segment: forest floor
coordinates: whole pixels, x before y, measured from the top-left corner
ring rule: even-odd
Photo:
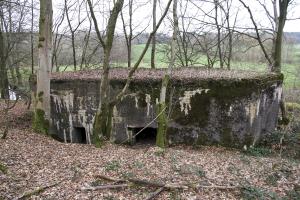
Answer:
[[[168,148],[164,151],[152,145],[138,146],[132,146],[105,144],[100,150],[91,145],[77,144],[64,144],[44,135],[34,133],[31,129],[31,114],[21,102],[10,112],[9,116],[0,115],[0,125],[7,116],[11,122],[7,139],[0,141],[0,199],[104,199],[108,200],[119,199],[145,199],[158,188],[145,185],[135,184],[129,181],[117,182],[105,180],[104,176],[116,179],[130,180],[134,179],[145,180],[160,183],[172,183],[183,186],[181,189],[165,189],[155,199],[264,199],[300,199],[300,160],[284,154],[281,159],[275,149],[272,154],[266,154],[266,149],[256,149],[249,153],[238,150],[221,147],[190,147],[180,146]],[[122,188],[112,189],[98,187],[103,185],[107,186],[123,185]]]

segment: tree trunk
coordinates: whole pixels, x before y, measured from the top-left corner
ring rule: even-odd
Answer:
[[[21,71],[20,73],[20,67],[18,65],[15,67],[17,79],[17,84],[18,86],[22,86],[23,84]]]
[[[52,17],[53,13],[52,8],[52,0],[40,0],[40,11],[39,34],[39,42],[38,46],[39,52],[39,65],[37,77],[37,90],[34,105],[35,109],[33,125],[34,130],[42,133],[47,134],[48,133],[50,114],[50,76],[51,64],[52,58],[51,60],[52,52]]]
[[[69,16],[69,9],[67,5],[67,0],[65,0],[65,11],[68,24],[71,34],[71,38],[72,50],[73,61],[74,71],[78,70],[77,69],[76,56],[75,41],[75,32],[72,28],[72,26]]]
[[[34,36],[33,32],[34,22],[34,11],[33,0],[31,0],[31,30],[30,34],[31,42],[31,74],[34,74]]]
[[[155,60],[156,44],[156,34],[154,34],[152,40],[151,58],[151,68],[155,68]],[[157,0],[153,0],[153,14],[152,12],[153,18],[153,30],[155,29],[156,25],[156,12],[157,4]]]
[[[141,54],[136,62],[129,72],[125,85],[121,91],[116,96],[111,99],[107,99],[112,97],[108,96],[109,86],[109,81],[108,77],[109,71],[109,58],[113,40],[115,27],[118,14],[121,10],[124,2],[124,0],[118,0],[115,4],[110,16],[108,23],[107,30],[107,37],[105,43],[101,35],[98,27],[96,18],[93,12],[93,6],[90,0],[88,0],[89,7],[91,12],[91,16],[93,20],[97,36],[104,50],[103,69],[103,73],[101,77],[100,94],[100,100],[98,110],[95,118],[94,125],[94,129],[92,141],[98,146],[101,145],[102,141],[104,137],[110,138],[111,131],[112,115],[112,109],[115,104],[119,102],[124,95],[125,95],[130,84],[134,73],[137,69],[146,53],[149,47],[152,40],[153,34],[157,31],[166,15],[172,1],[173,0],[169,0],[169,1],[165,10],[156,26],[155,30],[151,33]]]
[[[4,43],[4,39],[1,28],[0,26],[0,98],[4,99],[8,99],[9,97],[9,93],[8,86],[9,86],[8,82],[8,78],[6,66],[5,49]]]
[[[277,73],[281,73],[282,53],[282,45],[283,31],[285,24],[287,13],[287,9],[290,2],[290,0],[283,0],[279,1],[279,9],[280,13],[276,25],[277,28],[275,36],[274,45],[273,43],[274,48],[273,61],[274,61],[272,66],[271,71]],[[280,100],[280,108],[282,116],[281,120],[284,125],[288,125],[289,121],[285,107],[284,99],[284,95],[282,93],[282,96]]]
[[[277,22],[277,28],[275,36],[274,45],[273,43],[274,48],[273,59],[274,61],[272,66],[271,71],[277,73],[281,73],[281,69],[282,51],[282,45],[283,31],[285,24],[287,13],[287,9],[289,2],[289,0],[283,0],[279,2],[279,9],[280,13]]]
[[[14,84],[17,83],[16,75],[14,65],[13,67],[13,62],[11,57],[8,57],[7,59],[7,63],[8,69],[10,73],[11,80]]]
[[[217,30],[217,47],[219,59],[220,64],[220,68],[222,69],[224,68],[224,64],[223,60],[221,44],[221,30],[218,20],[218,16],[219,18],[218,13],[219,2],[218,0],[214,0],[215,12],[215,22]]]
[[[86,62],[86,54],[88,47],[90,38],[91,26],[90,24],[89,29],[89,30],[87,34],[85,35],[84,40],[84,45],[81,57],[80,70],[84,69],[83,68],[83,66]]]
[[[110,139],[112,114],[112,108],[109,104],[109,74],[110,66],[109,66],[111,51],[113,43],[116,24],[118,16],[121,11],[123,6],[124,0],[119,0],[115,3],[110,15],[108,22],[107,28],[106,39],[104,43],[103,39],[99,31],[96,18],[93,10],[93,6],[90,0],[88,0],[89,7],[91,12],[91,16],[94,22],[94,23],[98,38],[102,44],[104,52],[103,63],[103,72],[101,76],[100,91],[100,100],[97,112],[95,118],[93,128],[93,132],[92,143],[96,144],[97,147],[100,147],[104,139]]]
[[[158,121],[158,131],[156,141],[156,145],[162,148],[165,148],[167,144],[167,131],[168,121],[166,109],[167,108],[166,99],[167,91],[169,80],[171,76],[172,69],[175,63],[176,50],[176,46],[178,29],[178,25],[177,6],[177,0],[173,0],[173,33],[171,47],[171,56],[167,72],[164,77],[162,81],[162,84],[160,96],[160,101],[158,107],[158,112],[159,116]]]

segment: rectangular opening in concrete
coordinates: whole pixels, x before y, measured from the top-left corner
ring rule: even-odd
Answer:
[[[86,135],[86,131],[84,127],[73,127],[73,142],[76,143],[86,144],[87,142]]]
[[[132,132],[132,135],[135,136],[135,144],[153,144],[153,146],[156,142],[157,128],[153,128],[149,127],[146,128],[142,127],[133,127],[135,128],[130,128]]]

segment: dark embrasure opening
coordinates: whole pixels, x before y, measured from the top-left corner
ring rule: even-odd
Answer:
[[[86,135],[86,131],[84,127],[74,127],[73,130],[73,143],[77,143],[86,144],[87,142]]]

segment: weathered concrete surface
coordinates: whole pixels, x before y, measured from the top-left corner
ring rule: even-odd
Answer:
[[[282,90],[282,76],[274,74],[265,75],[253,72],[222,71],[218,70],[203,70],[191,68],[192,69],[179,69],[174,71],[168,91],[167,103],[171,105],[169,124],[167,132],[169,145],[181,143],[192,145],[205,144],[219,144],[232,147],[241,147],[245,145],[253,145],[273,131],[276,127]],[[86,131],[86,139],[89,144],[94,117],[99,100],[100,71],[84,72],[56,74],[51,79],[51,115],[52,131],[58,135],[61,139],[67,142],[80,142],[77,127],[84,127]],[[114,109],[113,116],[113,133],[110,141],[120,143],[133,139],[131,129],[144,127],[148,125],[153,128],[157,128],[157,122],[152,120],[157,116],[156,109],[162,77],[165,71],[161,70],[142,69],[137,72],[129,89],[128,94]],[[111,95],[116,94],[123,86],[128,73],[128,69],[113,69],[110,75],[110,89]]]

